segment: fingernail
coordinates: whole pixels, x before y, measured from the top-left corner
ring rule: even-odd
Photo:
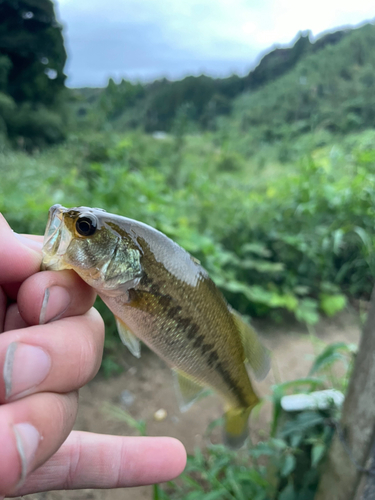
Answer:
[[[40,252],[42,249],[43,243],[39,241],[37,241],[22,235],[15,232],[13,232],[14,236],[24,245],[28,247],[33,250]]]
[[[8,399],[13,396],[29,391],[41,383],[46,377],[49,372],[51,365],[51,361],[49,355],[41,348],[21,343],[14,342],[9,345],[7,349],[3,371],[3,375],[6,393],[4,398]]]
[[[13,430],[16,438],[16,442],[17,450],[19,454],[21,462],[21,477],[18,486],[25,480],[26,476],[30,469],[30,466],[35,455],[40,441],[40,435],[35,427],[28,423],[21,423],[13,425]]]
[[[52,286],[51,288],[47,288],[44,295],[42,306],[39,319],[39,324],[41,325],[57,319],[66,311],[70,304],[70,295],[66,289],[62,287],[58,286]]]

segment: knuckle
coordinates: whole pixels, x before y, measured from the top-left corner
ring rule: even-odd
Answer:
[[[78,356],[79,362],[77,366],[78,370],[78,380],[79,388],[85,384],[95,376],[100,366],[102,350],[102,346],[97,340],[97,336],[93,335],[93,331],[89,329],[82,333]]]
[[[61,435],[67,436],[70,432],[72,428],[77,414],[78,408],[78,395],[77,391],[73,391],[66,394],[52,394],[55,400],[50,407],[54,409],[55,429],[61,429]]]

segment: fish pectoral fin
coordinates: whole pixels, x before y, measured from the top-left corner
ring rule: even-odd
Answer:
[[[117,329],[122,342],[129,350],[135,357],[140,358],[141,356],[141,345],[139,340],[128,328],[119,318],[115,317],[116,321]]]
[[[230,310],[240,335],[241,341],[244,348],[246,358],[252,369],[257,380],[261,380],[265,378],[269,371],[270,367],[270,351],[262,345],[256,332],[251,326],[244,322],[239,313],[238,313],[232,309]]]
[[[187,411],[194,403],[207,389],[201,385],[193,380],[187,375],[183,372],[179,370],[173,368],[173,372],[175,376],[175,385],[176,391],[179,407],[181,412]]]

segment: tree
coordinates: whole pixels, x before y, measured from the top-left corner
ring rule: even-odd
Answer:
[[[58,108],[66,77],[63,71],[66,60],[66,54],[64,46],[61,26],[56,21],[52,0],[1,0],[0,5],[0,90],[16,103],[17,107],[11,114],[0,110],[1,115],[8,129],[8,133],[12,138],[21,135],[34,141],[40,139],[49,142],[59,138],[62,134],[63,125],[60,112]],[[47,128],[52,128],[52,133],[48,132]],[[32,119],[35,113],[36,120]]]
[[[368,318],[362,336],[359,349],[344,406],[340,424],[330,448],[328,458],[315,500],[369,500],[374,498],[375,446],[375,287],[374,289]],[[372,474],[367,473],[370,469]]]

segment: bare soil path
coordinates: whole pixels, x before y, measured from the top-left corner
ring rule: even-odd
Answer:
[[[125,370],[121,375],[108,379],[98,376],[80,392],[80,408],[75,428],[81,430],[108,434],[127,435],[135,435],[136,431],[123,422],[118,420],[105,408],[106,404],[113,405],[125,409],[137,420],[141,419],[146,421],[148,435],[169,435],[181,440],[190,454],[196,446],[204,445],[204,434],[210,422],[221,416],[222,412],[221,401],[215,396],[210,396],[197,402],[188,412],[181,414],[177,406],[170,369],[150,351],[144,348],[141,360],[135,359],[124,347],[124,355],[122,361]],[[273,353],[272,369],[265,381],[257,385],[258,391],[261,395],[269,395],[272,384],[306,376],[317,348],[318,338],[326,343],[341,341],[358,343],[360,334],[359,319],[353,314],[346,313],[332,321],[324,320],[315,329],[315,339],[311,337],[305,328],[297,323],[289,327],[272,325],[265,323],[257,323],[256,327],[265,344]],[[127,489],[109,490],[84,490],[52,492],[30,495],[22,498],[29,500],[152,500],[151,486]],[[257,418],[251,420],[252,435],[256,439],[267,430],[271,415],[271,405],[266,403]],[[154,414],[158,409],[165,409],[167,416],[163,421],[155,421]],[[220,439],[219,429],[213,435],[213,439]]]

